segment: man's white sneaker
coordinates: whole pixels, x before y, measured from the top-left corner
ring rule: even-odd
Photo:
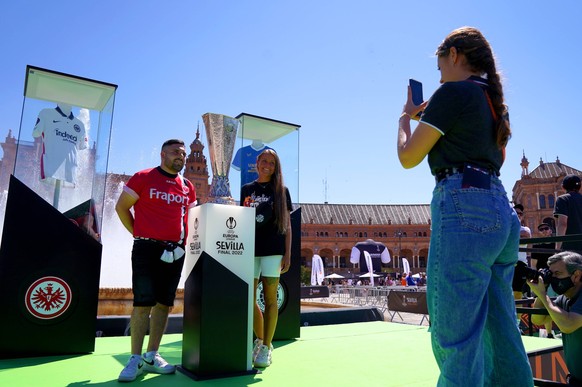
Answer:
[[[137,355],[132,355],[129,359],[126,365],[119,375],[118,380],[120,382],[129,382],[133,381],[143,372],[143,368],[144,364],[141,356]]]
[[[263,368],[268,367],[271,363],[272,345],[271,348],[266,346],[267,345],[261,345],[259,349],[259,351],[256,358],[254,362],[254,366],[259,368]]]
[[[162,374],[170,374],[175,372],[176,368],[174,365],[169,364],[166,360],[162,358],[158,352],[149,352],[143,354],[143,369],[148,372]]]

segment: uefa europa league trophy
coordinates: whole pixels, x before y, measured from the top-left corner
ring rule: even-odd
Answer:
[[[219,114],[207,113],[202,116],[206,131],[208,142],[211,166],[213,176],[208,199],[208,203],[235,205],[235,201],[231,195],[230,186],[228,176],[234,149],[236,136],[240,121],[234,118]]]

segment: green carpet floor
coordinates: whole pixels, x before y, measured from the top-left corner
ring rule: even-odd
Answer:
[[[175,375],[145,374],[131,384],[150,387],[161,386],[280,386],[320,387],[325,386],[434,386],[438,377],[438,369],[432,355],[427,327],[384,322],[346,324],[306,327],[301,327],[301,337],[294,341],[274,342],[273,364],[260,374],[199,381],[194,381],[178,371]],[[97,338],[95,352],[87,355],[0,360],[0,387],[10,387],[118,386],[125,385],[117,382],[117,378],[129,355],[130,337],[114,337],[110,338]],[[170,363],[177,364],[181,363],[182,337],[179,333],[164,336],[160,352]],[[556,346],[557,340],[523,337],[527,352]]]

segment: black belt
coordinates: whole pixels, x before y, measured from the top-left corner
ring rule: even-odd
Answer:
[[[183,246],[182,241],[176,242],[157,240],[157,239],[141,237],[134,237],[134,240],[140,240],[153,242],[158,244],[162,246],[167,250],[172,251],[174,250],[176,246]]]
[[[460,167],[452,167],[440,169],[435,172],[435,179],[437,183],[450,176],[457,174],[463,173],[464,169],[464,165]],[[498,175],[500,174],[493,170],[484,168],[476,167],[472,167],[479,170],[482,172],[487,173],[490,175],[500,176]]]

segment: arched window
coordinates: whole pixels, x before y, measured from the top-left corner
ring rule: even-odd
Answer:
[[[552,209],[554,208],[555,204],[555,199],[553,195],[551,194],[549,195],[548,196],[548,207]]]
[[[545,209],[546,207],[546,202],[545,197],[544,195],[540,195],[539,198],[539,203],[540,209]]]

